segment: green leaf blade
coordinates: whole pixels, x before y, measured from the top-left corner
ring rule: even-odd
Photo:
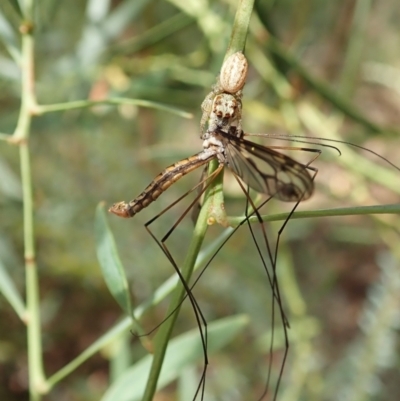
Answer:
[[[26,310],[23,299],[18,291],[14,282],[8,273],[6,268],[0,260],[0,291],[10,304],[16,312],[21,319],[24,320],[26,312]]]
[[[96,249],[97,255],[101,268],[104,279],[108,288],[112,295],[123,310],[130,316],[132,316],[132,308],[129,288],[125,273],[124,268],[118,254],[114,238],[107,222],[104,207],[101,203],[96,209],[95,226]]]
[[[191,365],[199,361],[203,358],[203,350],[198,328],[196,328],[174,338],[169,344],[157,387],[159,389],[167,385],[177,378]],[[148,378],[153,356],[147,355],[129,369],[116,381],[112,384],[104,395],[101,401],[140,401],[143,395]],[[208,354],[215,352],[230,342],[241,331],[247,326],[249,320],[246,315],[237,315],[232,317],[221,319],[208,325]]]

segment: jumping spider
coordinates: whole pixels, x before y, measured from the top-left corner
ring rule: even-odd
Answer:
[[[223,64],[220,75],[217,79],[217,83],[213,86],[212,90],[205,98],[201,106],[203,112],[200,124],[202,137],[204,136],[205,126],[208,121],[208,131],[212,132],[219,128],[227,133],[234,122],[239,133],[241,131],[242,97],[242,91],[247,77],[248,65],[247,60],[242,52],[237,52],[228,57]]]

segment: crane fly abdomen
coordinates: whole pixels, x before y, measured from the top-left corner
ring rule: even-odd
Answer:
[[[207,163],[211,160],[216,157],[215,152],[205,151],[203,150],[202,152],[173,164],[160,173],[145,189],[139,196],[129,202],[122,201],[113,204],[108,211],[120,217],[128,218],[133,216],[156,200],[161,194],[182,177],[203,165]]]

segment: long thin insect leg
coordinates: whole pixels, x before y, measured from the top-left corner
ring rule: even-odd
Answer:
[[[194,187],[181,196],[158,214],[148,221],[144,225],[146,229],[151,236],[171,263],[174,265],[170,258],[165,253],[164,245],[166,248],[165,242],[172,233],[173,231],[178,225],[184,216],[186,215],[207,189],[221,169],[221,168],[215,171],[212,175],[203,179]],[[167,211],[182,200],[197,188],[203,185],[205,186],[201,188],[201,191],[197,193],[195,198],[178,220],[161,240],[158,239],[150,229],[150,225],[153,223]],[[149,335],[157,329],[176,312],[176,308],[167,316],[156,326],[151,330],[144,335]],[[186,295],[182,302],[186,299],[187,295]],[[179,277],[180,270],[178,274]]]
[[[222,169],[222,164],[210,176],[203,180],[156,216],[145,224],[146,229],[158,245],[174,268],[185,290],[186,294],[177,307],[170,315],[165,318],[161,324],[178,311],[183,301],[188,297],[193,309],[201,338],[204,358],[204,366],[200,381],[193,399],[194,401],[201,392],[201,401],[204,397],[207,366],[209,364],[207,351],[208,347],[208,333],[206,320],[188,284],[182,274],[179,268],[166,244],[166,241],[185,216],[189,213],[193,206],[198,203],[199,199]],[[159,241],[149,227],[155,220],[199,186],[204,186],[200,192],[185,210],[171,228],[160,241]]]
[[[276,262],[277,244],[274,253],[272,253],[265,227],[260,214],[259,209],[265,205],[272,197],[268,198],[267,201],[263,202],[260,206],[256,207],[248,192],[244,187],[239,178],[235,176],[246,197],[246,216],[244,220],[247,224],[261,261],[266,272],[272,293],[271,294],[271,338],[269,347],[270,356],[268,364],[268,373],[264,390],[259,398],[259,400],[263,399],[267,393],[269,388],[272,370],[273,358],[274,337],[275,315],[275,301],[278,305],[284,332],[285,342],[285,353],[282,361],[279,375],[282,375],[285,364],[289,346],[287,330],[289,326],[287,318],[284,311],[280,293],[278,279],[276,275]],[[254,215],[256,215],[261,227],[262,234],[271,266],[272,272],[270,272],[268,266],[249,220]],[[279,387],[279,380],[274,391],[274,401],[276,398]],[[249,202],[253,209],[249,215],[248,206]]]
[[[171,253],[165,254],[169,251],[165,244],[165,242],[172,233],[173,229],[176,228],[180,221],[179,219],[174,225],[172,229],[163,237],[161,241],[158,239],[150,229],[150,225],[167,210],[171,207],[171,205],[166,209],[165,209],[160,213],[152,219],[145,224],[146,229],[168,259],[175,269],[177,265],[170,254]],[[188,207],[181,217],[187,214],[195,203],[198,202],[199,199],[207,189],[211,183],[212,179],[203,187],[201,192],[198,193],[196,197]],[[179,305],[167,316],[156,326],[150,331],[144,335],[149,335],[157,329],[174,314],[189,294],[186,294]],[[221,169],[217,169],[213,174],[198,184],[193,188],[173,203],[176,204],[177,201],[184,199],[183,198],[191,192],[197,187],[204,184],[208,180],[213,177],[217,175],[220,170]],[[195,280],[195,284],[198,281],[199,277]],[[177,274],[180,276],[180,270]],[[228,239],[231,237],[229,235]],[[227,240],[225,240],[224,245]],[[193,285],[191,289],[195,286]]]
[[[219,166],[211,175],[207,177],[193,188],[191,191],[195,189],[201,185],[206,184],[202,189],[197,195],[196,197],[181,215],[174,225],[171,228],[165,235],[160,242],[164,243],[172,233],[182,220],[197,203],[203,194],[207,189],[223,168],[223,165],[219,165]]]
[[[198,326],[202,344],[204,359],[204,367],[202,376],[194,396],[193,400],[195,400],[201,388],[202,395],[204,391],[207,367],[209,363],[207,350],[208,348],[208,337],[207,322],[192,292],[175,261],[165,243],[160,242],[147,226],[145,227],[154,240],[159,246],[174,268],[185,290],[186,294],[185,296],[175,310],[170,313],[157,327],[161,325],[175,313],[177,313],[184,300],[188,297],[193,309],[196,321]],[[203,401],[203,396],[201,398]]]
[[[275,314],[275,302],[277,303],[283,326],[285,345],[285,349],[274,393],[273,399],[276,401],[289,349],[288,331],[289,323],[284,311],[279,287],[278,278],[276,272],[279,244],[280,237],[290,218],[301,201],[302,197],[299,198],[289,215],[278,231],[274,252],[271,252],[271,248],[261,216],[259,212],[260,208],[264,206],[271,198],[269,198],[258,207],[255,206],[248,192],[244,187],[239,178],[234,175],[246,196],[246,221],[254,243],[268,277],[272,293],[271,316],[272,326],[270,346],[270,356],[268,367],[268,373],[264,390],[259,400],[263,399],[267,394],[269,389],[272,367],[273,357],[274,334]],[[271,263],[272,273],[269,272],[268,265],[263,255],[259,244],[249,220],[255,214],[262,228],[262,234],[270,263]],[[318,170],[308,165],[316,159],[320,153],[304,167],[315,172],[312,178],[314,180]],[[252,209],[250,215],[248,208],[250,202]]]
[[[201,191],[197,194],[196,198],[197,202],[198,200],[205,191],[209,185],[213,180],[217,174],[213,173],[213,174],[203,179],[197,184],[188,191],[182,195],[163,210],[147,222],[145,224],[146,227],[153,223],[156,220],[165,213],[178,203],[188,196],[188,195],[199,187],[206,183],[207,183],[205,187],[203,187]],[[219,173],[221,171],[222,167],[215,171]],[[189,210],[191,207],[190,205]],[[208,183],[206,182],[209,181]],[[187,213],[186,211],[185,214]]]
[[[274,276],[276,283],[274,286],[276,289],[279,299],[281,299],[279,292],[280,292],[277,280],[276,270],[278,255],[278,251],[281,235],[283,232],[291,217],[297,208],[301,201],[301,199],[299,199],[294,206],[278,231],[276,244],[275,247],[275,251],[274,260],[272,265],[274,270]],[[284,324],[283,329],[284,327],[285,350],[280,371],[273,399],[275,401],[277,398],[278,393],[281,380],[282,380],[284,367],[286,363],[287,358],[289,349],[289,342],[287,329],[290,326]],[[307,168],[315,172],[312,177],[313,182],[318,172],[317,169],[308,165]],[[281,313],[283,311],[280,304]],[[316,159],[315,157],[310,163]]]

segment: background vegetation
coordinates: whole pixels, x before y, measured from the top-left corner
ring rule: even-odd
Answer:
[[[202,148],[199,136],[200,105],[218,73],[228,43],[238,2],[233,0],[191,0],[59,1],[47,0],[36,3],[31,15],[34,21],[36,94],[39,106],[84,100],[81,104],[42,107],[32,121],[29,140],[34,206],[35,240],[39,278],[44,370],[49,378],[121,321],[121,310],[106,287],[96,254],[94,219],[99,200],[107,204],[136,197],[160,171],[173,162],[198,152]],[[284,132],[345,140],[368,148],[398,164],[400,107],[399,8],[395,0],[380,2],[344,0],[335,2],[259,0],[256,4],[246,48],[251,70],[244,92],[244,130],[253,133]],[[286,310],[290,320],[290,353],[278,400],[397,400],[399,396],[398,313],[400,302],[398,215],[358,216],[354,208],[350,216],[292,220],[284,230],[280,246],[278,267]],[[0,252],[1,290],[5,296],[0,298],[0,400],[28,399],[28,360],[23,295],[25,291],[23,217],[20,162],[21,142],[9,143],[19,120],[21,94],[20,31],[31,27],[23,22],[19,10],[30,10],[31,1],[7,1],[0,4],[0,130],[2,140],[0,150]],[[224,348],[212,354],[208,376],[207,399],[254,400],[261,394],[267,370],[270,295],[268,283],[245,226],[226,244],[196,286],[195,293],[208,322],[240,313],[248,316],[248,324]],[[399,203],[400,172],[375,156],[340,144],[341,156],[327,148],[313,165],[319,170],[314,197],[300,205],[299,211],[377,205],[382,213],[386,205]],[[136,305],[152,297],[159,286],[173,273],[169,263],[142,225],[199,181],[200,170],[171,187],[157,202],[130,221],[110,216],[109,221]],[[147,353],[126,326],[125,331],[55,385],[44,400],[99,400],[126,368]],[[201,354],[195,363],[176,374],[179,380],[164,388],[157,399],[191,399],[201,371]],[[188,217],[167,242],[179,265],[183,261],[194,225]],[[228,215],[242,215],[244,198],[227,174],[224,185]],[[166,110],[142,107],[126,100],[114,105],[102,100],[114,98],[144,99],[194,114],[192,118]],[[158,219],[152,228],[160,239],[184,210],[181,204]],[[146,312],[140,323],[147,332],[163,320],[168,303],[164,302]],[[196,326],[191,306],[184,304],[174,334],[184,333]],[[289,210],[292,206],[273,201],[262,213],[269,215]],[[213,225],[207,234],[205,246],[212,245],[225,229]],[[281,355],[283,345],[281,331],[276,331],[276,355]],[[268,225],[271,240],[277,237],[278,223]],[[296,153],[294,157],[302,161],[309,156]],[[101,102],[92,108],[87,100]]]

